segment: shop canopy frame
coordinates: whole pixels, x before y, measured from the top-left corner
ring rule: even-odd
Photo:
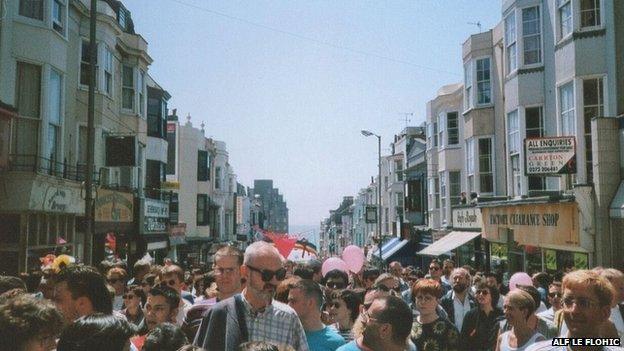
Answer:
[[[452,250],[480,236],[482,232],[456,231],[452,231],[440,239],[436,241],[417,253],[417,255],[435,256],[439,256],[448,253]]]

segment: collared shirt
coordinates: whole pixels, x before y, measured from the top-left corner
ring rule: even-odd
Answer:
[[[180,301],[178,308],[178,313],[176,316],[176,325],[180,327],[182,326],[188,311],[192,306],[192,305],[188,300],[181,298]]]
[[[299,351],[309,351],[304,329],[295,311],[289,306],[278,301],[274,300],[262,311],[255,312],[252,307],[242,294],[241,294],[244,307],[244,313],[248,331],[248,341],[266,341],[276,343],[281,346],[290,346]]]
[[[458,330],[461,330],[464,318],[468,311],[470,311],[471,307],[468,295],[465,294],[463,304],[460,300],[456,295],[454,290],[452,293],[453,300],[454,316],[454,324]]]

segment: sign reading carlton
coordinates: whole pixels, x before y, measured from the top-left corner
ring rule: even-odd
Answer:
[[[525,169],[526,175],[548,175],[571,174],[576,173],[576,144],[575,137],[571,136],[564,136],[560,137],[525,138]]]

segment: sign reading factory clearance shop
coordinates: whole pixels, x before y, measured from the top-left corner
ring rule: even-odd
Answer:
[[[529,138],[525,139],[525,169],[526,175],[547,175],[570,174],[576,173],[576,144],[575,137],[571,136],[564,136],[562,137]]]
[[[514,240],[523,245],[537,245],[544,244],[568,246],[579,246],[578,219],[578,210],[576,202],[566,203],[527,204],[493,207],[485,207],[481,208],[483,215],[483,237],[491,241],[501,242],[505,240],[499,235],[506,229],[513,229]]]

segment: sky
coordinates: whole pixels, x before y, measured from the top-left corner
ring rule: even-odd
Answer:
[[[382,136],[382,154],[388,154],[393,136],[406,127],[406,115],[410,125],[419,125],[425,120],[427,103],[443,85],[461,82],[463,78],[461,45],[471,34],[479,33],[478,21],[484,32],[495,26],[501,19],[501,0],[398,0],[386,1],[292,0],[288,1],[122,0],[131,12],[136,31],[147,40],[149,55],[155,60],[149,69],[150,75],[171,94],[169,110],[176,108],[180,117],[190,115],[194,127],[205,123],[205,136],[226,142],[231,164],[241,184],[252,187],[254,179],[272,179],[287,203],[291,228],[318,228],[321,220],[338,207],[344,196],[355,196],[377,173],[377,139],[360,135],[360,130],[367,129]]]

